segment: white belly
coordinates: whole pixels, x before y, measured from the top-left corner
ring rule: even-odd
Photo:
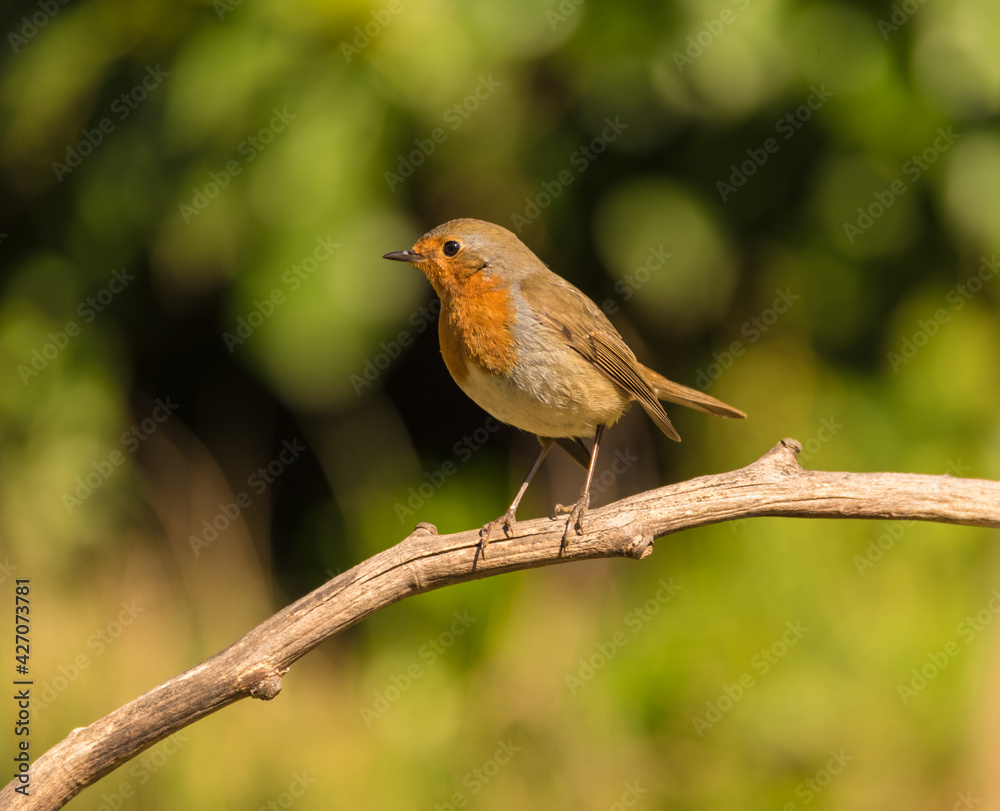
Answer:
[[[549,368],[539,368],[530,364],[522,364],[509,376],[493,375],[483,371],[473,364],[469,364],[466,377],[459,385],[468,396],[498,420],[528,432],[545,437],[591,437],[598,425],[611,425],[625,412],[631,399],[625,391],[602,376],[596,379],[592,367],[585,367],[588,383],[586,389],[579,384],[580,376],[572,374],[553,375]],[[574,353],[567,370],[588,362]]]

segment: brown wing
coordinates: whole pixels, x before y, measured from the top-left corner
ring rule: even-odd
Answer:
[[[653,388],[643,375],[643,368],[603,312],[578,289],[547,269],[534,272],[522,280],[521,288],[529,297],[540,320],[548,325],[576,351],[615,383],[632,395],[661,430],[670,438],[680,442],[680,437],[660,403]],[[574,313],[572,320],[565,313]]]

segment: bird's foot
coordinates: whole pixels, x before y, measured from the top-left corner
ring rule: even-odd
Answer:
[[[589,506],[590,496],[589,492],[585,491],[573,506],[556,505],[555,510],[557,515],[569,515],[563,537],[563,545],[567,545],[572,529],[578,535],[583,535],[583,522],[585,514]]]
[[[515,508],[510,508],[501,516],[489,522],[482,527],[480,534],[479,552],[485,559],[485,552],[493,532],[498,526],[502,526],[505,536],[509,537],[511,534],[515,525]]]

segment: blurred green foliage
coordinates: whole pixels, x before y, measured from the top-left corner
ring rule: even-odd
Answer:
[[[647,363],[747,410],[745,424],[671,411],[686,442],[671,447],[638,412],[610,431],[601,459],[634,458],[622,476],[603,478],[597,505],[660,483],[746,465],[786,435],[802,440],[806,467],[1000,477],[1000,125],[1000,6],[990,0],[935,0],[864,4],[762,0],[700,3],[486,2],[142,2],[14,2],[2,13],[6,44],[0,81],[0,358],[0,564],[35,587],[34,673],[42,700],[31,741],[36,755],[69,733],[218,650],[299,594],[401,538],[420,520],[450,532],[479,525],[504,509],[533,452],[531,439],[492,424],[450,381],[439,358],[430,288],[416,272],[379,258],[453,216],[487,218],[513,229],[550,265],[599,301]],[[651,560],[558,567],[464,585],[399,603],[324,646],[292,669],[279,701],[242,704],[196,724],[84,792],[72,807],[257,807],[294,800],[297,808],[951,808],[971,796],[997,808],[997,532],[936,525],[767,519],[712,527],[661,540]],[[580,475],[566,459],[553,459],[520,512],[535,517],[578,492]],[[284,442],[309,448],[288,462]]]

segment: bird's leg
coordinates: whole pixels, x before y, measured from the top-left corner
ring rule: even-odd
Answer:
[[[567,543],[571,529],[575,529],[577,535],[583,534],[583,518],[589,506],[590,498],[590,488],[596,465],[600,442],[605,426],[599,424],[596,429],[594,442],[584,488],[577,502],[571,507],[557,505],[555,509],[557,514],[570,514],[563,538],[563,545]]]
[[[517,508],[526,490],[540,466],[553,446],[554,439],[539,437],[541,448],[508,510],[501,516],[483,526],[480,533],[479,551],[485,558],[485,552],[493,531],[498,525],[503,527],[505,535],[509,535],[515,524],[515,516]]]

